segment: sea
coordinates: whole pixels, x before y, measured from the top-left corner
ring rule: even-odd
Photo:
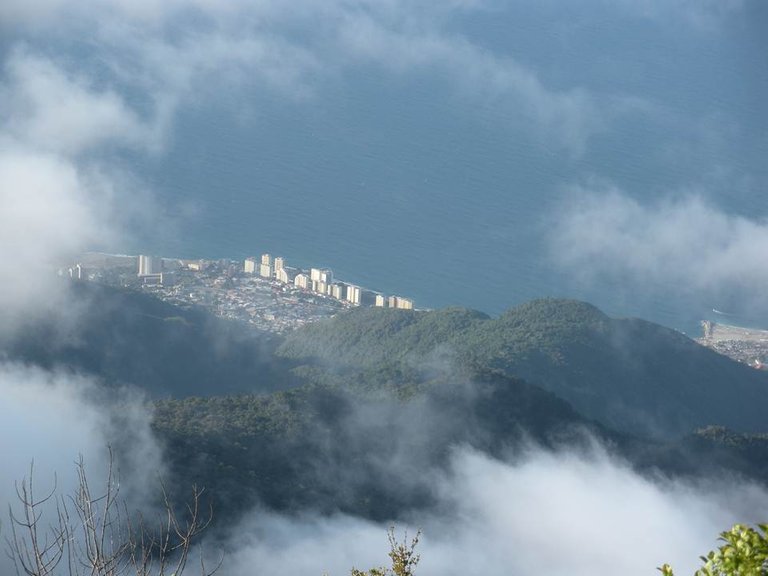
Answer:
[[[366,61],[311,85],[308,94],[292,97],[254,82],[239,93],[181,105],[164,152],[155,156],[135,155],[122,159],[156,199],[159,225],[143,232],[131,250],[167,256],[238,259],[266,253],[285,257],[289,265],[330,267],[337,277],[381,292],[412,297],[420,308],[463,306],[495,315],[535,297],[563,297],[587,300],[613,316],[646,318],[697,337],[700,319],[719,319],[714,309],[732,314],[743,323],[768,327],[768,309],[756,308],[743,296],[755,286],[701,294],[679,279],[669,283],[620,272],[596,277],[563,267],[553,252],[552,237],[577,188],[613,188],[644,205],[653,206],[666,199],[695,193],[726,214],[765,223],[768,213],[768,83],[768,3],[746,3],[748,13],[720,23],[627,19],[617,14],[585,20],[584,26],[566,26],[574,7],[553,16],[550,6],[465,15],[451,24],[453,32],[510,68],[534,71],[546,94],[579,96],[572,91],[584,90],[600,112],[598,120],[586,118],[583,136],[559,135],[560,123],[525,104],[515,91],[488,93],[468,82],[493,81],[444,66],[401,71]]]

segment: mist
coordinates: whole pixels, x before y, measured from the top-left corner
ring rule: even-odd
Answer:
[[[98,498],[105,493],[111,464],[114,484],[119,486],[118,506],[126,506],[126,510],[146,513],[148,518],[155,518],[154,508],[161,491],[161,480],[166,471],[160,449],[151,431],[151,412],[140,393],[131,389],[106,390],[91,378],[64,371],[50,371],[15,363],[5,362],[0,364],[0,451],[3,455],[3,464],[0,468],[0,506],[6,515],[0,526],[4,538],[11,538],[11,526],[7,514],[9,509],[18,514],[21,510],[17,489],[24,482],[33,482],[35,499],[40,502],[52,492],[65,503],[78,492],[77,464],[82,460],[93,495]],[[42,507],[41,531],[57,523],[55,498]],[[0,557],[0,573],[9,574],[14,571],[9,558],[3,553]]]
[[[562,201],[562,208],[550,222],[549,242],[551,259],[578,282],[593,286],[607,281],[619,291],[678,296],[721,306],[737,303],[743,311],[751,308],[752,315],[768,312],[768,302],[764,288],[768,275],[763,262],[768,246],[768,224],[764,219],[750,215],[730,213],[702,194],[690,193],[673,194],[662,200],[642,200],[608,184],[608,186],[574,187]]]
[[[482,39],[457,32],[452,11],[493,13],[494,2],[459,1],[414,5],[404,2],[224,2],[207,0],[78,2],[9,0],[0,3],[0,288],[0,340],[10,339],[33,318],[52,318],[62,342],[74,334],[83,312],[55,271],[89,249],[143,250],[175,232],[175,218],[185,219],[195,206],[163,206],[151,184],[133,169],[135,158],[156,160],[172,149],[180,110],[194,117],[213,103],[236,107],[238,122],[259,117],[262,97],[322,110],[322,94],[335,99],[361,70],[397,81],[432,76],[443,90],[472,110],[494,111],[481,122],[504,124],[505,136],[552,151],[569,167],[625,120],[664,119],[655,103],[623,90],[556,77],[546,65],[513,50],[496,51]],[[409,504],[390,520],[400,529],[423,530],[421,574],[650,574],[665,561],[682,573],[693,571],[698,556],[714,546],[717,534],[735,522],[764,521],[768,514],[768,493],[736,478],[702,479],[699,483],[640,475],[595,440],[592,449],[551,449],[532,443],[526,449],[488,454],[467,445],[475,439],[461,415],[434,413],[417,403],[385,413],[371,407],[352,410],[336,431],[312,437],[321,488],[337,490],[338,507],[351,507],[373,481]],[[621,189],[580,188],[551,213],[550,255],[559,267],[581,283],[626,282],[645,291],[679,290],[698,299],[737,295],[767,312],[768,226],[762,219],[728,212],[702,194],[689,194],[658,202],[634,199]],[[17,503],[15,483],[33,474],[41,496],[54,487],[64,496],[77,486],[75,464],[82,456],[94,486],[103,486],[111,445],[125,500],[133,507],[149,511],[168,460],[152,430],[152,411],[144,393],[67,369],[36,367],[0,358],[0,510]],[[223,574],[346,574],[353,565],[363,569],[387,563],[386,522],[310,507],[292,515],[258,507],[206,542],[206,551],[226,550]],[[738,12],[738,2],[694,7],[690,3],[624,2],[622,9],[649,20],[683,22],[710,31]],[[433,456],[434,444],[455,435],[465,442],[450,446],[446,464],[415,467]],[[681,121],[683,140],[694,134],[701,118],[692,113]],[[489,208],[505,219],[518,209],[504,198]],[[468,155],[467,206],[477,192]],[[364,435],[375,437],[386,458],[369,452]],[[360,455],[356,466],[345,468],[344,453]],[[423,493],[428,505],[410,505],[409,497]],[[13,571],[1,554],[0,573]],[[375,202],[394,192],[383,189]]]
[[[323,516],[308,514],[292,516],[256,511],[232,530],[234,535],[225,543],[224,571],[237,576],[256,573],[296,575],[311,573],[346,574],[352,566],[362,569],[388,564],[386,529],[393,524],[400,539],[406,529],[411,537],[420,529],[424,534],[417,550],[422,558],[416,572],[425,576],[441,574],[541,575],[652,574],[657,566],[669,561],[682,574],[693,572],[700,556],[715,546],[718,533],[736,522],[754,521],[768,513],[766,494],[761,488],[727,479],[692,483],[642,477],[596,444],[589,452],[552,451],[530,446],[525,456],[508,462],[467,448],[455,448],[449,468],[435,476],[436,507],[404,514],[383,524],[348,515]]]

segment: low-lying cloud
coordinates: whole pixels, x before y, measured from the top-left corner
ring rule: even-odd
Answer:
[[[60,295],[55,276],[55,265],[68,262],[67,258],[83,249],[90,243],[108,240],[111,234],[105,220],[107,215],[101,212],[102,200],[99,196],[99,183],[90,179],[71,162],[57,155],[23,147],[0,146],[0,244],[4,264],[0,269],[0,312],[17,316],[37,312],[42,305],[48,313],[60,303],[57,299]],[[8,330],[7,319],[1,330]]]
[[[525,132],[554,148],[581,155],[594,135],[603,131],[614,116],[623,114],[620,95],[597,93],[582,85],[549,86],[537,69],[509,54],[499,55],[445,26],[458,13],[489,10],[485,2],[453,2],[418,6],[405,2],[320,2],[305,0],[288,6],[277,2],[129,2],[113,0],[107,3],[86,2],[74,7],[50,0],[46,10],[33,9],[26,3],[11,2],[5,9],[5,20],[18,23],[18,34],[34,48],[55,28],[57,39],[68,43],[70,35],[91,34],[99,48],[96,60],[102,71],[99,81],[108,85],[96,95],[82,91],[94,82],[84,77],[63,76],[39,61],[9,67],[11,79],[31,90],[47,85],[64,87],[62,100],[71,110],[66,116],[45,116],[50,121],[30,126],[42,136],[58,130],[71,145],[82,145],[80,139],[94,140],[117,130],[123,140],[135,146],[143,138],[161,142],[176,106],[203,98],[220,99],[219,87],[225,85],[235,93],[246,87],[257,92],[278,92],[282,98],[305,98],[328,83],[340,81],[363,65],[402,75],[435,74],[445,81],[455,95],[477,106],[499,109],[512,130]],[[137,91],[157,108],[148,120],[138,117],[120,97],[120,90]],[[45,110],[54,91],[33,92],[28,100]],[[84,98],[69,98],[79,91],[94,103],[93,114],[82,114]],[[252,99],[246,89],[236,100],[244,108]],[[86,53],[86,62],[95,55]]]
[[[764,308],[768,302],[764,288],[768,279],[768,268],[765,256],[768,252],[768,222],[726,213],[700,196],[686,195],[644,204],[617,189],[597,191],[577,189],[569,201],[559,207],[558,214],[551,223],[551,253],[554,260],[576,277],[586,282],[599,282],[605,280],[623,280],[626,286],[651,291],[671,288],[676,292],[714,297],[736,293]]]
[[[59,497],[68,498],[75,494],[78,483],[75,464],[82,456],[94,496],[100,496],[105,491],[108,468],[108,446],[114,446],[116,456],[116,477],[120,482],[120,497],[130,509],[143,508],[160,492],[159,478],[164,472],[160,448],[155,441],[150,428],[151,416],[141,396],[129,390],[103,390],[91,379],[67,372],[53,371],[8,362],[0,364],[0,451],[4,457],[0,471],[0,508],[7,515],[0,525],[3,537],[11,537],[7,514],[9,506],[18,512],[17,485],[32,474],[37,499],[42,499],[55,488]],[[56,523],[56,510],[53,502],[42,510],[41,530]],[[3,553],[0,557],[0,573],[11,574],[15,571]]]
[[[468,449],[456,450],[450,469],[439,476],[437,508],[393,519],[400,531],[407,527],[411,536],[421,527],[424,536],[418,550],[423,557],[417,572],[424,576],[442,574],[535,575],[539,576],[608,574],[647,575],[664,562],[671,562],[681,574],[693,572],[699,556],[714,547],[718,533],[736,522],[756,521],[768,513],[768,501],[763,490],[736,482],[695,486],[666,480],[653,481],[635,474],[627,465],[608,456],[599,447],[589,454],[563,453],[532,449],[525,457],[508,463]],[[363,569],[387,564],[386,526],[350,516],[308,516],[290,517],[258,512],[234,531],[223,569],[237,576],[255,572],[294,575],[310,573],[346,574],[352,566]]]
[[[119,144],[144,148],[152,143],[152,132],[128,106],[120,95],[111,89],[97,89],[89,78],[75,75],[63,69],[50,59],[17,50],[6,61],[6,82],[0,93],[0,106],[8,112],[1,130],[17,140],[37,149],[71,155],[80,153],[101,145]]]

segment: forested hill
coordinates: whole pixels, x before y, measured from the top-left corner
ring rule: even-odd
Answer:
[[[541,299],[519,306],[494,319],[472,310],[448,309],[425,312],[369,308],[356,310],[292,333],[278,349],[278,355],[305,364],[319,378],[343,377],[347,381],[361,380],[369,387],[402,374],[412,381],[446,370],[468,367],[497,369],[508,375],[520,377],[545,388],[571,403],[579,412],[617,430],[656,437],[677,436],[706,425],[722,425],[738,431],[759,432],[768,429],[768,375],[735,362],[701,346],[678,332],[638,319],[612,319],[587,303],[569,300]]]
[[[153,398],[216,395],[249,392],[264,392],[298,385],[283,362],[272,354],[277,343],[268,335],[255,332],[243,325],[216,317],[201,309],[186,309],[162,301],[150,295],[89,283],[72,283],[67,286],[69,308],[58,311],[58,316],[31,318],[10,336],[0,340],[0,357],[46,367],[57,367],[92,375],[108,386],[129,385],[139,387]]]
[[[173,483],[204,485],[213,494],[215,507],[229,518],[258,502],[270,508],[295,511],[313,509],[326,512],[343,511],[385,521],[404,510],[430,507],[434,496],[433,471],[448,467],[454,449],[460,445],[507,458],[533,443],[550,448],[588,445],[587,434],[611,445],[623,442],[621,437],[584,418],[563,400],[523,381],[494,374],[475,374],[472,378],[456,375],[440,379],[418,396],[403,400],[390,396],[360,395],[342,387],[308,386],[271,394],[165,400],[156,404],[154,429],[165,444],[169,468],[175,476]]]
[[[308,507],[386,518],[400,510],[430,505],[429,471],[449,465],[452,450],[457,444],[505,456],[530,441],[549,447],[579,444],[587,434],[621,453],[638,468],[693,475],[706,466],[740,472],[752,478],[764,479],[768,450],[765,435],[746,435],[742,432],[764,432],[768,377],[704,348],[679,333],[636,319],[612,319],[587,303],[563,300],[538,300],[512,309],[498,318],[455,307],[430,312],[360,308],[294,332],[281,340],[253,332],[243,325],[215,318],[206,311],[182,309],[143,294],[84,284],[73,285],[71,323],[46,318],[32,319],[15,335],[0,342],[0,353],[8,359],[51,367],[60,366],[95,376],[106,385],[130,384],[144,388],[157,402],[154,423],[176,484],[205,484],[216,496],[218,509],[233,512],[258,501],[272,508],[298,510]],[[692,434],[694,429],[710,425],[721,426]]]
[[[678,332],[638,319],[612,319],[587,303],[568,300],[536,300],[509,310],[498,318],[457,307],[425,312],[362,307],[302,328],[281,339],[256,333],[241,324],[216,318],[204,311],[183,309],[139,293],[86,284],[72,284],[72,322],[62,323],[60,318],[32,319],[10,339],[0,341],[0,353],[8,359],[46,366],[60,366],[93,375],[109,385],[129,384],[143,388],[153,398],[271,392],[309,384],[348,388],[386,396],[408,397],[456,372],[465,375],[494,371],[536,384],[570,403],[582,415],[618,431],[660,438],[676,437],[711,424],[749,433],[768,432],[768,374],[748,368],[699,345]]]

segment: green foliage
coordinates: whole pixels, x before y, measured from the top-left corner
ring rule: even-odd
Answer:
[[[421,532],[417,532],[414,538],[409,541],[406,531],[402,543],[396,539],[393,526],[388,531],[388,536],[390,547],[389,556],[391,560],[391,567],[384,567],[372,568],[367,571],[363,571],[353,568],[351,571],[351,576],[413,576],[414,570],[420,559],[420,555],[415,553],[415,549],[418,544]]]
[[[679,332],[637,319],[612,319],[588,303],[557,299],[539,299],[513,308],[496,319],[465,309],[451,308],[426,312],[379,309],[357,309],[291,333],[277,349],[278,356],[298,366],[294,373],[318,384],[334,382],[360,390],[373,391],[395,389],[401,384],[411,391],[438,381],[440,376],[458,371],[494,370],[532,382],[565,399],[583,415],[623,432],[646,436],[674,438],[699,427],[717,423],[737,430],[760,431],[764,426],[766,376],[700,346]]]
[[[414,359],[421,360],[434,352],[436,348],[449,343],[457,336],[463,334],[474,325],[488,321],[489,317],[479,312],[458,308],[447,308],[430,312],[373,308],[360,308],[340,315],[330,320],[309,325],[288,335],[278,350],[279,356],[306,361],[314,359],[337,366],[371,367],[383,363],[399,363]]]
[[[589,429],[599,438],[610,440],[605,431],[593,426],[561,399],[530,384],[498,374],[477,374],[469,378],[458,374],[435,381],[430,388],[404,397],[400,390],[377,394],[359,393],[344,386],[314,385],[268,395],[246,395],[157,401],[152,428],[164,444],[167,461],[177,483],[194,483],[209,488],[220,518],[230,518],[257,501],[279,510],[297,510],[307,507],[359,514],[381,520],[391,518],[402,510],[429,506],[434,493],[426,483],[403,479],[404,474],[419,477],[423,472],[446,464],[454,445],[467,445],[499,456],[523,438],[548,446],[582,439],[575,430]]]
[[[757,529],[736,523],[729,531],[722,532],[719,539],[725,544],[701,557],[704,563],[702,567],[696,571],[695,576],[766,576],[768,572],[768,524],[758,524]],[[671,565],[665,564],[657,569],[665,576],[675,576]]]

